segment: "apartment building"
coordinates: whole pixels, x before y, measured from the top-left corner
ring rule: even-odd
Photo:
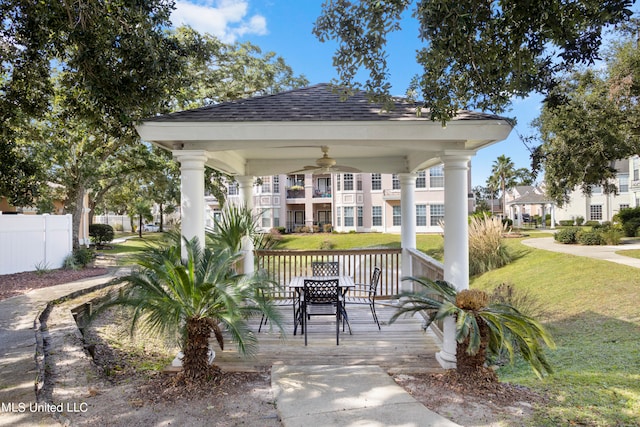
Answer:
[[[285,227],[288,232],[332,230],[342,232],[400,232],[401,223],[400,182],[399,176],[395,174],[357,173],[297,174],[266,176],[261,177],[254,186],[254,207],[261,216],[261,225],[263,229],[268,230],[274,227]],[[444,171],[442,165],[418,172],[416,180],[414,217],[417,232],[442,232],[441,223],[444,219]],[[213,218],[220,210],[215,198],[207,197],[208,218]],[[228,188],[228,196],[231,201],[239,199],[238,185],[231,183]]]

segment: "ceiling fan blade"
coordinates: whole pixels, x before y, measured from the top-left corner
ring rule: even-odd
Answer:
[[[320,169],[318,166],[314,166],[306,165],[308,166],[304,166],[303,169],[287,172],[290,174],[302,173],[306,173]]]
[[[361,170],[356,168],[350,167],[348,166],[336,165],[331,168],[332,173],[333,172],[342,172],[353,173],[357,173],[361,172]]]

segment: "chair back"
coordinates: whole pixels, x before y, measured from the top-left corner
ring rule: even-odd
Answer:
[[[339,301],[340,294],[338,285],[340,280],[336,279],[318,280],[309,279],[305,279],[303,291],[304,301],[305,304],[337,304]]]
[[[381,270],[379,267],[375,267],[371,277],[371,280],[369,286],[369,298],[374,299],[377,293],[377,291],[378,285],[380,281],[381,274]]]
[[[323,262],[315,261],[311,263],[312,267],[312,276],[339,276],[339,262],[335,261],[329,262]]]

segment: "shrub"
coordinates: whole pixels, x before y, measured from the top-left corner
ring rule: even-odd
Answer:
[[[89,227],[89,234],[93,243],[98,247],[101,247],[105,244],[111,242],[114,238],[114,231],[112,226],[105,224],[90,224]]]
[[[625,236],[630,237],[636,237],[638,232],[638,230],[640,227],[640,218],[633,218],[623,222],[622,227]]]
[[[73,257],[76,263],[82,267],[86,267],[90,263],[93,261],[95,254],[93,251],[87,248],[81,248],[73,251]]]
[[[579,226],[583,224],[584,222],[584,217],[578,216],[575,220],[576,225]]]
[[[492,303],[498,303],[511,305],[527,316],[538,318],[546,317],[550,314],[546,306],[527,290],[516,288],[513,284],[507,283],[502,283],[493,289],[490,298]]]
[[[588,231],[584,230],[577,233],[577,242],[582,245],[602,245],[604,242],[600,230],[592,230]]]
[[[597,227],[599,227],[601,225],[599,221],[590,220],[585,223],[586,226]]]
[[[568,227],[570,228],[563,229],[559,231],[554,234],[554,240],[564,244],[573,244],[577,243],[577,234],[582,230],[578,227]]]
[[[507,249],[502,243],[502,235],[505,229],[500,219],[496,217],[491,217],[485,216],[484,218],[472,217],[469,224],[469,271],[470,275],[477,275],[493,269],[502,267],[511,261],[511,256]]]
[[[574,221],[572,220],[560,220],[559,223],[562,226],[569,227],[574,225]]]
[[[329,233],[331,232],[333,228],[332,229],[332,224],[324,224],[323,226],[323,230],[325,233]]]
[[[513,220],[509,218],[503,218],[502,221],[503,227],[507,228],[511,228],[513,225]]]
[[[285,234],[286,232],[286,227],[282,226],[280,226],[272,228],[271,232],[273,233],[273,230],[277,231],[280,234]]]
[[[623,234],[621,229],[613,227],[601,230],[601,235],[605,245],[616,245],[620,244]]]
[[[321,242],[320,247],[321,250],[330,250],[334,248],[335,246],[334,242],[328,239],[326,239]]]
[[[115,224],[114,226],[114,230],[118,232],[123,232],[124,230],[123,224]]]

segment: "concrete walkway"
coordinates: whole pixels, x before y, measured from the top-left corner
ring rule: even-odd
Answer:
[[[343,366],[326,365],[322,366],[272,366],[272,383],[278,412],[285,427],[317,427],[356,426],[378,427],[389,426],[418,427],[454,427],[459,425],[430,410],[417,401],[394,381],[384,370],[377,366]]]
[[[551,237],[545,237],[541,238],[536,238],[526,239],[522,241],[524,245],[538,249],[546,250],[608,261],[617,263],[633,267],[640,268],[640,259],[628,257],[615,253],[623,250],[640,249],[640,240],[636,239],[623,242],[621,245],[609,246],[590,246],[558,243]]]
[[[36,386],[44,380],[35,359],[41,356],[37,351],[37,338],[40,326],[39,318],[50,302],[70,298],[88,291],[102,286],[114,277],[111,274],[85,280],[34,290],[22,295],[0,301],[0,425],[23,426],[46,425],[58,425],[48,413],[41,411],[31,411],[31,405],[36,403]]]

